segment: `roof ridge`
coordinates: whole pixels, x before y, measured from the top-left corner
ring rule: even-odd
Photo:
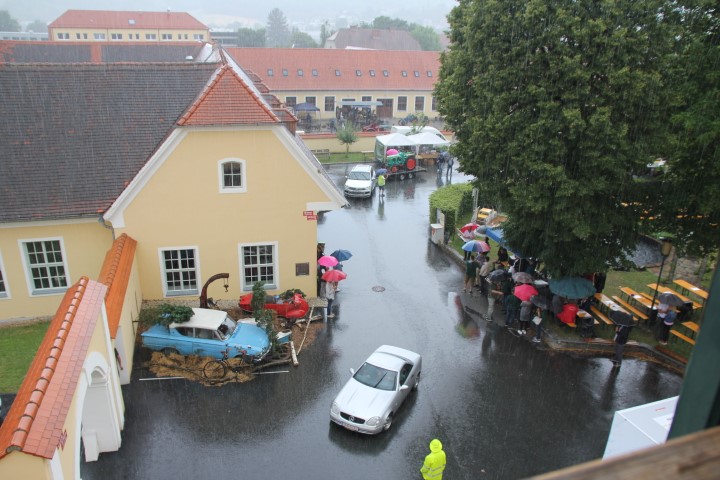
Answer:
[[[83,276],[75,285],[74,293],[70,289],[66,294],[60,308],[66,311],[62,317],[56,315],[54,319],[58,319],[57,333],[53,340],[46,336],[28,371],[28,376],[42,366],[42,370],[38,374],[36,381],[32,384],[26,380],[22,383],[32,385],[26,389],[21,389],[15,401],[20,401],[17,407],[12,407],[4,422],[11,430],[5,435],[0,434],[0,445],[5,446],[0,452],[0,459],[12,451],[23,450],[29,433],[51,381],[63,350],[64,345],[89,281],[89,277]],[[50,347],[46,356],[41,355],[43,347]],[[9,434],[9,438],[6,445],[2,438]]]

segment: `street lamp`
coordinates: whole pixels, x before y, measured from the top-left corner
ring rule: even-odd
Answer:
[[[656,320],[657,316],[657,308],[655,304],[661,280],[661,277],[665,261],[670,254],[672,250],[672,241],[668,238],[662,237],[660,238],[661,244],[661,251],[662,259],[655,290],[651,304],[652,310],[652,323],[654,324]]]

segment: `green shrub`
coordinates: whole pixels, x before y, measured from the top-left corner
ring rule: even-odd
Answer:
[[[463,214],[469,214],[472,210],[472,192],[473,186],[470,184],[451,184],[437,190],[431,194],[429,204],[430,212],[430,223],[437,223],[437,211],[440,210],[445,216],[445,232],[451,235],[456,231],[457,225],[467,223],[461,219]]]

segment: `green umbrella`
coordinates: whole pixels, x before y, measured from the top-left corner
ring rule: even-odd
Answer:
[[[549,280],[549,288],[552,293],[568,299],[580,299],[589,297],[595,294],[596,290],[593,283],[591,281],[581,277],[564,277],[562,278]]]

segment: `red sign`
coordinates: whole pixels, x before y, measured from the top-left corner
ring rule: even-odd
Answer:
[[[306,217],[308,221],[313,220],[317,220],[317,215],[310,215],[306,216]]]
[[[303,215],[307,217],[312,216],[314,216],[314,211],[303,211]]]

